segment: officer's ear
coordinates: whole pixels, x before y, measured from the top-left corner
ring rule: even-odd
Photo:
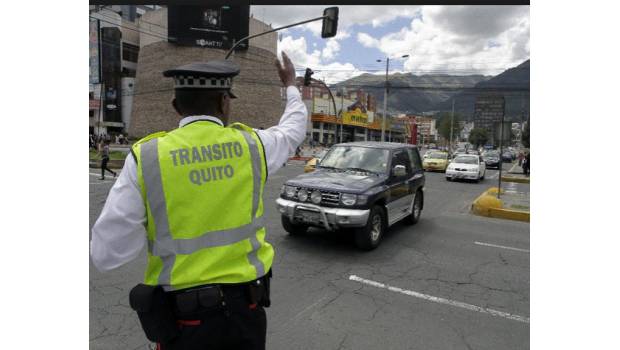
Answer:
[[[171,102],[173,107],[178,114],[181,115],[182,115],[181,111],[179,110],[176,98],[173,98]]]

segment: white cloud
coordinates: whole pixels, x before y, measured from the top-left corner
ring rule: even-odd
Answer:
[[[359,43],[361,43],[364,47],[373,48],[379,47],[380,43],[379,40],[376,39],[365,33],[361,32],[357,34],[357,39]]]
[[[279,44],[279,48],[287,51],[297,65],[318,70],[332,69],[331,77],[354,76],[362,71],[342,72],[335,70],[352,68],[351,63],[331,62],[340,53],[342,40],[353,37],[359,44],[361,54],[365,48],[376,48],[388,57],[397,57],[407,54],[411,55],[407,60],[390,64],[390,72],[400,69],[417,74],[434,73],[465,74],[497,74],[506,69],[517,65],[530,57],[529,6],[340,6],[338,35],[324,42],[326,47],[319,51],[316,44],[320,38],[321,21],[317,21],[302,27],[316,36],[307,40],[302,37],[295,39],[290,36],[290,32],[284,31],[284,38]],[[262,14],[275,27],[321,15],[325,6],[252,6],[252,13]],[[410,18],[409,25],[394,30],[386,35],[378,36],[369,29],[364,32],[357,31],[352,25],[369,25],[375,28],[384,27],[397,18]],[[377,64],[372,59],[364,67]]]
[[[410,55],[404,65],[405,69],[417,74],[450,72],[454,74],[471,74],[475,73],[490,74],[497,74],[506,69],[517,65],[529,58],[529,9],[525,7],[489,7],[481,10],[476,6],[457,7],[447,6],[426,6],[421,10],[422,17],[413,19],[410,26],[377,39],[366,33],[358,33],[357,40],[362,46],[376,48],[389,57],[400,56],[406,54]]]
[[[340,49],[340,45],[339,45],[338,41],[334,40],[335,39],[331,39],[326,42],[326,47],[322,50],[321,55],[324,60],[329,60],[333,59]]]
[[[364,73],[365,71],[357,70],[353,64],[349,63],[333,62],[327,63],[340,48],[337,40],[328,40],[325,48],[321,51],[314,49],[310,52],[305,37],[300,37],[296,39],[290,36],[286,36],[278,44],[278,52],[283,51],[290,57],[297,71],[300,76],[305,68],[310,68],[315,71],[313,78],[324,80],[328,84],[335,83]]]

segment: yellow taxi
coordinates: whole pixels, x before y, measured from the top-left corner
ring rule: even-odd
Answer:
[[[314,171],[316,168],[317,163],[321,160],[320,159],[324,157],[328,150],[326,149],[314,155],[311,159],[307,161],[304,167],[304,172],[306,173]]]
[[[445,172],[447,167],[449,163],[448,156],[448,152],[433,151],[429,151],[424,157],[423,163],[423,167],[425,171],[441,171]]]

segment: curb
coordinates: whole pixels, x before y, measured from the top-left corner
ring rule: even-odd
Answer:
[[[471,207],[471,211],[476,215],[489,217],[503,219],[513,220],[525,222],[530,222],[530,213],[528,212],[506,209],[502,208],[503,203],[493,195],[497,193],[497,187],[492,187],[475,199]]]
[[[525,183],[529,184],[530,182],[530,178],[518,177],[502,176],[501,180],[507,182],[521,183]]]
[[[299,157],[290,157],[289,160],[294,160],[307,161],[314,158],[314,157],[301,156]]]

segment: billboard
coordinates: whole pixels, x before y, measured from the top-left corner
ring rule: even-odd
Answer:
[[[177,45],[206,47],[226,50],[231,48],[234,42],[238,41],[244,37],[248,36],[249,30],[249,3],[248,5],[222,6],[168,5],[168,41]],[[247,42],[238,47],[238,49],[247,49]]]
[[[361,109],[357,108],[357,109],[351,111],[347,111],[342,113],[342,120],[344,124],[349,125],[357,126],[366,127],[368,123],[368,118],[366,113],[363,113]]]
[[[91,18],[89,24],[89,69],[90,67],[89,76],[89,84],[98,84],[100,80],[99,53],[99,21]]]

